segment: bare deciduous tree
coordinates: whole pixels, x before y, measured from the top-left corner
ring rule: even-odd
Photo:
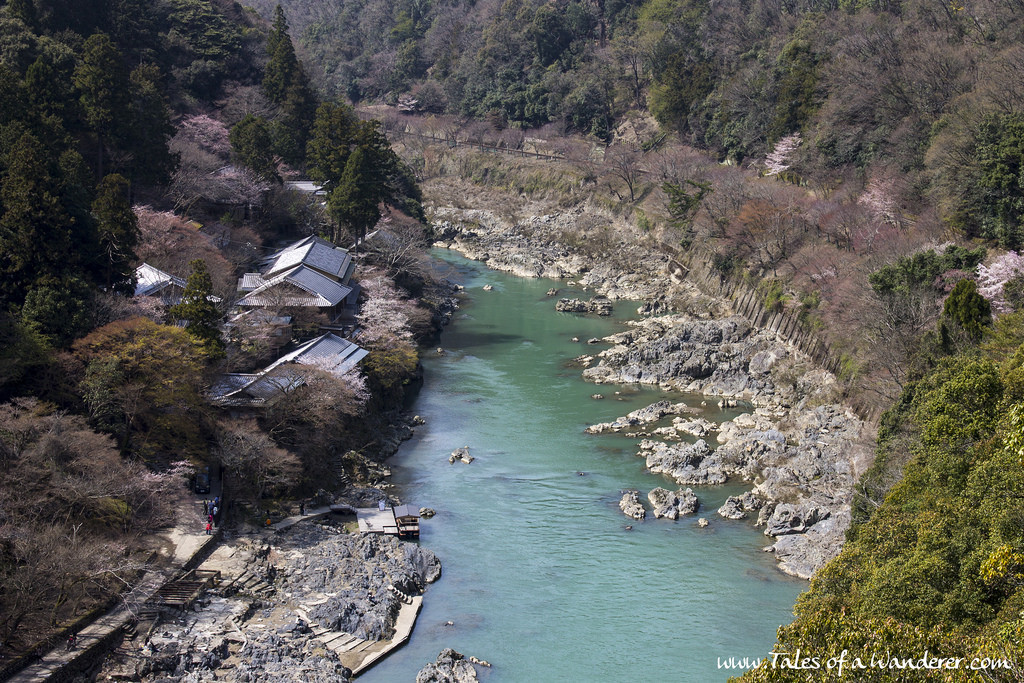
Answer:
[[[634,202],[644,174],[640,164],[642,156],[642,150],[632,145],[618,145],[610,148],[606,151],[605,161],[610,173],[618,179],[624,182],[628,191],[629,201]],[[613,186],[610,190],[621,200],[624,196]]]
[[[255,420],[221,421],[219,431],[217,453],[221,463],[231,475],[235,484],[258,500],[275,491],[293,486],[298,480],[301,464],[296,455],[280,447],[265,433],[261,430]]]

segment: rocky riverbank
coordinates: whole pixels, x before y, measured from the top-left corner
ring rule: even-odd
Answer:
[[[641,438],[638,454],[651,472],[664,474],[679,485],[712,485],[738,480],[754,483],[751,493],[729,500],[718,513],[727,519],[753,518],[775,542],[767,550],[776,553],[782,570],[807,579],[838,552],[849,524],[853,487],[871,458],[870,435],[853,413],[835,402],[838,396],[835,379],[769,332],[752,327],[743,319],[696,320],[688,316],[674,315],[638,321],[629,330],[604,339],[613,346],[583,360],[585,378],[598,383],[641,383],[657,385],[667,390],[701,394],[716,400],[749,404],[752,410],[720,425],[676,417],[671,426],[649,429],[656,419],[682,411],[664,401],[609,423]],[[690,434],[704,436],[692,443],[679,440]],[[589,431],[607,431],[607,425],[594,425]]]
[[[641,383],[750,407],[733,420],[715,425],[681,404],[654,405],[605,424],[591,426],[590,433],[621,432],[640,438],[638,453],[652,472],[663,474],[681,487],[745,481],[753,486],[746,495],[729,500],[718,513],[730,520],[748,519],[764,528],[783,571],[806,579],[838,553],[848,524],[854,485],[874,454],[872,430],[840,403],[836,379],[774,333],[754,326],[731,312],[727,302],[711,298],[670,273],[668,259],[655,250],[613,240],[596,252],[592,237],[596,233],[608,238],[580,208],[512,220],[489,211],[434,207],[435,245],[452,248],[493,268],[522,276],[567,279],[569,286],[594,292],[610,300],[632,299],[644,302],[639,312],[653,316],[631,323],[629,329],[601,340],[610,347],[578,358],[585,379],[598,383]],[[656,490],[652,505],[665,516],[687,514],[691,505],[683,487],[672,496],[688,501],[683,506],[665,505],[667,490]],[[641,496],[628,491],[621,501],[624,513],[641,520]]]
[[[180,682],[211,680],[277,682],[300,680],[322,683],[348,683],[353,658],[391,638],[404,604],[442,574],[439,559],[430,551],[388,536],[350,534],[336,522],[308,520],[279,533],[262,532],[229,538],[201,568],[221,572],[219,584],[202,596],[191,611],[165,615],[150,624],[151,634],[141,633],[133,647],[120,647],[108,660],[100,675],[117,680]]]
[[[483,262],[490,268],[523,277],[540,277],[565,280],[581,290],[595,293],[612,302],[619,300],[645,301],[650,311],[684,310],[702,314],[724,314],[724,310],[715,299],[705,296],[688,282],[667,278],[669,259],[663,253],[615,236],[625,227],[617,217],[605,215],[589,206],[549,212],[551,207],[535,206],[536,214],[514,219],[489,210],[435,206],[430,208],[435,246],[453,249],[471,259]],[[596,312],[607,311],[607,305],[581,301],[581,308],[594,308]]]

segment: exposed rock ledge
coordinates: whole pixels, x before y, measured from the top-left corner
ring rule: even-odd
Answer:
[[[586,432],[594,434],[609,432],[617,432],[627,428],[645,425],[658,421],[667,415],[676,415],[693,413],[698,411],[684,403],[672,403],[668,401],[661,401],[631,412],[627,416],[621,417],[610,423],[600,423],[587,427]]]
[[[836,380],[770,333],[752,327],[743,319],[701,320],[675,315],[635,322],[632,329],[604,339],[615,345],[597,355],[597,364],[582,371],[585,378],[597,382],[646,383],[683,391],[750,401],[755,409],[720,425],[716,444],[699,438],[695,443],[670,443],[656,439],[643,439],[637,452],[652,473],[662,473],[681,486],[720,484],[733,479],[754,482],[751,493],[727,502],[718,513],[732,520],[753,517],[775,541],[767,550],[775,553],[783,571],[806,579],[838,553],[848,524],[854,483],[870,461],[871,451],[863,423],[851,412],[836,404]],[[636,416],[664,417],[667,402],[659,402],[612,422],[589,428],[591,432],[612,431],[640,423]],[[672,437],[658,429],[652,436]]]
[[[286,533],[230,539],[205,562],[202,568],[222,570],[221,586],[206,593],[193,610],[160,622],[142,650],[125,650],[105,663],[101,678],[176,683],[212,680],[281,683],[294,681],[300,671],[302,680],[317,683],[347,683],[351,677],[343,652],[333,640],[342,631],[359,641],[378,641],[392,637],[396,617],[402,606],[402,593],[415,595],[441,575],[439,559],[429,550],[382,535],[351,535],[334,526],[310,520],[291,527]]]
[[[419,671],[414,683],[474,683],[479,680],[476,670],[471,661],[466,659],[462,654],[450,648],[445,648],[438,656],[435,662],[429,664]]]
[[[688,292],[706,307],[714,307],[713,299],[700,295],[690,284],[670,282],[668,275],[668,257],[644,247],[623,240],[609,246],[599,259],[578,254],[570,242],[584,240],[593,232],[604,235],[603,228],[613,221],[579,207],[554,214],[533,215],[515,219],[506,218],[488,210],[472,210],[436,206],[430,208],[435,245],[456,250],[471,259],[484,262],[489,268],[531,278],[539,277],[570,280],[582,289],[595,292],[613,301],[623,299],[649,302],[647,312],[666,310],[666,284],[676,292]]]

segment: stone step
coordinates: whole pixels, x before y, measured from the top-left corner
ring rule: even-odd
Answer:
[[[328,648],[333,648],[335,645],[347,640],[352,637],[351,635],[343,632],[332,632],[321,638],[321,639]]]
[[[347,651],[360,643],[360,639],[352,635],[343,633],[339,635],[339,637],[332,639],[327,645],[328,649],[337,652],[342,652]]]
[[[362,644],[367,642],[353,636],[350,640],[332,649],[336,654],[342,654],[354,650]]]
[[[352,652],[362,652],[366,650],[375,645],[378,642],[376,641],[365,640],[367,641],[362,641],[359,645],[355,647],[350,650]]]

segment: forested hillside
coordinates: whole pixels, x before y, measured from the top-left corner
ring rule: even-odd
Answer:
[[[425,112],[446,112],[528,129],[546,126],[610,139],[615,123],[631,110],[650,111],[664,128],[726,160],[760,160],[787,137],[799,133],[804,143],[789,157],[789,169],[826,189],[865,171],[897,186],[900,199],[913,202],[926,198],[952,226],[967,235],[990,238],[1011,249],[1019,244],[1020,200],[1019,165],[1011,160],[1021,149],[1020,112],[1024,100],[1021,6],[1012,0],[984,0],[972,3],[807,1],[803,2],[670,0],[585,2],[577,0],[458,1],[296,0],[285,8],[296,38],[316,64],[316,80],[354,100],[415,101],[410,106]],[[255,0],[252,4],[269,17],[273,0]]]
[[[283,506],[346,478],[357,485],[371,483],[373,458],[386,451],[388,411],[396,411],[417,369],[416,336],[431,333],[433,309],[411,296],[429,294],[431,284],[418,267],[424,240],[418,189],[409,169],[394,155],[377,122],[360,120],[349,106],[318,94],[295,55],[283,15],[271,23],[230,0],[11,0],[0,4],[0,585],[0,651],[5,668],[106,606],[163,557],[156,531],[176,524],[199,532],[199,516],[186,488],[197,472],[221,470],[243,522],[245,509],[277,515]],[[234,309],[239,278],[277,250],[281,241],[324,236],[322,247],[339,258],[383,218],[388,234],[403,235],[399,257],[387,242],[363,245],[352,288],[345,329],[361,328],[365,363],[344,373],[312,366],[295,375],[277,397],[240,416],[213,404],[210,390],[225,372],[254,373],[333,322],[324,314],[287,300],[269,301],[257,312]],[[323,186],[328,202],[283,187],[284,177],[310,176]],[[155,296],[136,268],[144,263],[162,288]]]
[[[599,256],[619,238],[706,257],[721,276],[758,284],[767,310],[792,310],[834,350],[849,401],[887,409],[881,420],[876,462],[860,484],[848,544],[797,604],[798,621],[780,631],[777,650],[827,660],[848,650],[851,657],[984,657],[1009,659],[1011,671],[932,671],[935,680],[1020,680],[1024,522],[1019,376],[1024,263],[1015,251],[1024,240],[1024,5],[1016,0],[984,0],[970,3],[735,0],[553,1],[523,0],[356,2],[297,0],[285,8],[299,48],[311,59],[313,79],[357,102],[394,105],[393,130],[494,147],[539,150],[567,161],[560,173],[502,161],[424,151],[412,143],[406,152],[423,178],[441,178],[459,168],[480,187],[509,188],[528,197],[560,192],[564,204],[602,208],[637,227],[613,235],[580,223],[579,248]],[[765,664],[749,680],[806,680],[809,671]],[[851,680],[908,680],[906,672],[889,665],[851,672]],[[255,0],[254,6],[269,17],[273,3]],[[650,115],[660,130],[643,127]]]

